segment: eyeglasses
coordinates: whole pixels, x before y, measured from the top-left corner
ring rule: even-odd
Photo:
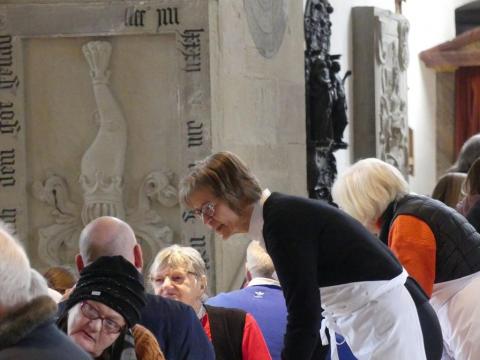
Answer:
[[[201,218],[203,221],[205,216],[209,218],[213,217],[215,213],[215,209],[216,205],[212,202],[211,201],[204,203],[200,208],[194,209],[191,211],[197,218]]]
[[[171,283],[173,283],[177,285],[182,285],[185,281],[187,277],[188,274],[195,276],[199,275],[198,274],[194,272],[189,271],[187,272],[176,271],[168,275],[161,275],[156,277],[152,277],[151,280],[153,282],[158,286],[162,286],[167,278],[169,278]]]
[[[98,310],[86,302],[82,302],[80,309],[83,315],[88,319],[93,321],[94,320],[101,319],[102,323],[102,330],[109,334],[115,334],[119,333],[123,330],[124,326],[120,326],[117,322],[109,318],[101,316]]]

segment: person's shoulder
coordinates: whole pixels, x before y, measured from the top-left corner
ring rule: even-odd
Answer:
[[[150,294],[146,294],[146,307],[153,306],[159,308],[168,309],[168,311],[189,312],[191,309],[191,307],[181,302],[161,297],[161,296]]]
[[[83,360],[90,359],[89,355],[77,345],[71,341],[71,339],[56,326],[52,319],[33,330],[29,338],[25,339],[30,345],[34,345],[29,349],[41,352],[36,354],[41,358],[43,355],[58,353],[58,357],[54,356],[52,357],[46,356],[46,358],[54,360],[57,359],[63,359],[64,354],[69,354],[69,360]],[[41,345],[42,349],[41,350],[37,349],[36,344]],[[25,349],[30,348],[27,345]]]
[[[243,297],[248,296],[248,293],[245,288],[243,289],[235,290],[230,292],[226,292],[220,293],[213,297],[209,298],[206,302],[207,305],[216,306],[222,307],[222,306],[226,307],[230,307],[232,301],[236,301],[243,298]]]
[[[148,312],[153,312],[160,315],[173,318],[192,318],[190,317],[196,318],[195,312],[193,310],[190,306],[178,301],[173,300],[164,298],[163,297],[151,294],[146,294],[146,305],[144,310]]]

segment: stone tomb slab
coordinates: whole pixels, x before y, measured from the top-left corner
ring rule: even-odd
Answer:
[[[34,265],[41,270],[52,265],[73,263],[81,228],[92,219],[102,215],[113,215],[124,219],[131,224],[143,246],[147,264],[161,247],[174,243],[186,244],[198,248],[208,266],[213,267],[212,233],[177,204],[177,181],[196,160],[203,158],[211,152],[211,112],[209,59],[208,0],[158,0],[137,2],[122,2],[14,4],[0,6],[0,218],[11,225],[26,247]]]

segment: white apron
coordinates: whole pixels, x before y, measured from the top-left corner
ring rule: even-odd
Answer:
[[[323,346],[329,343],[325,333],[325,328],[329,328],[331,347],[331,360],[339,360],[335,338],[335,332],[343,336],[355,356],[359,360],[426,360],[422,331],[414,302],[404,284],[408,275],[405,269],[400,275],[389,281],[374,281],[358,282],[320,288],[321,299],[324,318],[320,332]]]
[[[444,351],[442,359],[469,360],[476,360],[480,359],[480,272],[458,279],[441,283],[434,284],[432,295],[430,302],[437,314],[442,330],[444,346]]]

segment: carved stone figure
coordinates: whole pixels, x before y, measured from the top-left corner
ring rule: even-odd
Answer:
[[[32,188],[34,197],[52,208],[51,214],[55,220],[54,224],[41,228],[38,233],[39,239],[38,249],[40,257],[50,265],[57,265],[73,259],[78,250],[78,240],[82,228],[93,219],[106,215],[126,219],[132,227],[140,242],[146,246],[145,256],[148,263],[150,254],[155,254],[160,248],[173,243],[173,231],[165,223],[158,211],[158,207],[172,207],[178,205],[177,190],[174,186],[174,174],[167,170],[159,170],[153,171],[145,177],[139,189],[137,203],[134,209],[126,211],[123,199],[123,177],[127,140],[127,128],[126,121],[108,85],[109,72],[108,68],[111,52],[111,43],[95,41],[87,43],[82,49],[90,67],[99,123],[99,129],[93,142],[84,154],[81,163],[80,183],[83,190],[83,206],[76,205],[70,198],[68,185],[64,178],[55,174],[49,174],[44,182],[35,181]]]
[[[125,119],[109,87],[109,72],[108,68],[111,52],[111,44],[104,41],[95,41],[85,44],[82,49],[90,68],[99,121],[99,129],[93,142],[82,158],[80,182],[84,191],[84,206],[82,210],[82,218],[84,225],[98,217],[105,215],[114,216],[125,220],[125,211],[123,205],[122,191],[124,166],[127,142],[127,128]]]
[[[307,127],[307,136],[308,188],[310,197],[331,201],[330,190],[336,175],[336,167],[333,152],[341,148],[346,148],[347,144],[343,140],[343,133],[348,122],[347,117],[346,98],[344,88],[344,83],[350,72],[346,73],[342,80],[339,74],[340,66],[338,60],[341,55],[329,55],[330,45],[331,28],[330,15],[334,10],[328,0],[308,0],[305,9],[305,33],[306,47],[305,56]]]
[[[272,58],[279,50],[283,40],[287,24],[288,4],[288,0],[244,0],[244,4],[247,16],[247,20],[251,35],[259,53],[266,58]]]

